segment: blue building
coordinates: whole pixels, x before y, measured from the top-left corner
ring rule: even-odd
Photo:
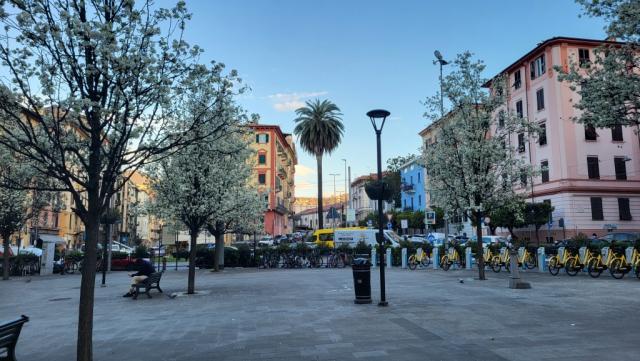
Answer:
[[[403,210],[416,211],[420,210],[424,211],[426,207],[425,190],[425,186],[424,184],[426,172],[425,168],[419,164],[417,159],[404,164],[400,169],[401,185],[401,206]]]

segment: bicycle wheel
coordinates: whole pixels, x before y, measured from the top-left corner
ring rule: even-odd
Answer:
[[[597,258],[591,258],[588,263],[587,267],[589,275],[593,278],[598,278],[601,274],[603,270],[603,266],[602,268],[599,261]]]
[[[501,265],[499,256],[494,256],[490,261],[490,266],[492,270],[496,273],[499,273],[501,270]]]
[[[636,277],[640,279],[640,261],[638,261],[635,265],[634,267],[635,271],[635,273]]]
[[[448,271],[450,268],[451,264],[449,260],[448,256],[444,255],[442,258],[441,266],[444,271]]]
[[[549,259],[548,268],[548,269],[551,275],[558,275],[560,268],[561,268],[559,260],[557,256],[553,256]]]
[[[430,258],[426,255],[423,255],[423,257],[420,263],[421,263],[421,266],[425,268],[429,266],[431,262]]]
[[[577,275],[578,272],[580,268],[579,267],[579,262],[577,258],[576,257],[572,257],[566,262],[565,266],[565,270],[568,275],[573,277],[573,276]]]
[[[527,254],[527,257],[525,258],[525,262],[524,264],[526,269],[532,269],[536,267],[537,266],[537,262],[536,257],[532,254]]]
[[[622,264],[622,260],[621,258],[617,258],[612,261],[610,266],[609,271],[612,277],[616,279],[622,279],[624,276],[626,272],[626,267]]]
[[[410,270],[415,270],[417,266],[416,258],[415,255],[411,255],[413,256],[410,256],[408,262],[408,266]]]

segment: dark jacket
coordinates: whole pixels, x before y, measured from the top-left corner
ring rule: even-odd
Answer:
[[[155,268],[153,267],[149,261],[143,260],[142,259],[142,264],[136,265],[139,269],[139,271],[132,276],[140,276],[144,275],[145,276],[149,276],[153,273],[155,272]]]

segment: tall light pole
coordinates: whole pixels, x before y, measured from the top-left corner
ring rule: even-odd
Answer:
[[[380,251],[379,256],[380,260],[380,284],[381,298],[378,304],[380,306],[387,306],[385,287],[385,269],[384,258],[385,252],[383,222],[384,224],[383,205],[384,184],[382,181],[381,148],[381,133],[387,117],[390,115],[390,111],[379,109],[369,111],[366,115],[369,117],[376,134],[377,148],[377,174],[379,185],[379,193],[377,198],[378,210],[378,240]],[[381,121],[379,127],[377,121]]]
[[[342,161],[343,161],[345,166],[345,170],[344,189],[345,203],[349,204],[347,202],[349,198],[347,190],[347,160],[343,158]],[[349,226],[348,225],[345,217],[345,225]],[[349,206],[346,206],[347,210],[349,209]],[[344,205],[343,208],[344,210]]]
[[[443,57],[441,53],[435,49],[434,54],[436,58],[433,63],[435,64],[439,64],[440,72],[439,80],[440,86],[440,100],[441,120],[444,116],[443,91],[443,66],[449,64]],[[445,226],[445,238],[444,240],[445,248],[448,248],[448,215],[445,211],[445,218],[444,216]]]
[[[333,177],[333,187],[334,185],[333,194],[333,204],[330,210],[330,212],[332,208],[333,209],[335,210],[331,213],[332,219],[332,223],[334,231],[335,229],[335,216],[336,210],[335,212],[336,196],[336,176],[339,176],[340,174],[333,173],[328,175]]]
[[[441,117],[444,117],[443,93],[443,66],[449,64],[447,63],[450,63],[443,59],[443,57],[441,53],[437,50],[435,50],[434,54],[436,58],[433,63],[435,64],[439,64],[440,70],[440,75],[439,79],[440,83],[440,99]]]

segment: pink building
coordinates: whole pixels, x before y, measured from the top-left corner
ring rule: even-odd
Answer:
[[[620,231],[640,231],[640,146],[638,136],[631,127],[618,127],[611,129],[593,129],[574,122],[570,119],[578,114],[574,106],[579,100],[578,94],[570,89],[568,84],[558,81],[555,66],[566,68],[572,63],[587,64],[594,59],[594,49],[603,44],[616,42],[574,38],[556,37],[541,43],[501,72],[509,77],[511,92],[508,102],[509,111],[518,113],[532,121],[537,122],[543,130],[540,137],[527,140],[522,135],[512,134],[510,141],[520,155],[532,164],[548,168],[542,175],[527,180],[532,189],[528,189],[529,201],[548,201],[555,207],[550,235],[555,239],[571,236],[576,232],[605,234],[610,227]],[[558,226],[560,218],[564,220],[565,230]],[[547,235],[544,229],[540,235]]]

